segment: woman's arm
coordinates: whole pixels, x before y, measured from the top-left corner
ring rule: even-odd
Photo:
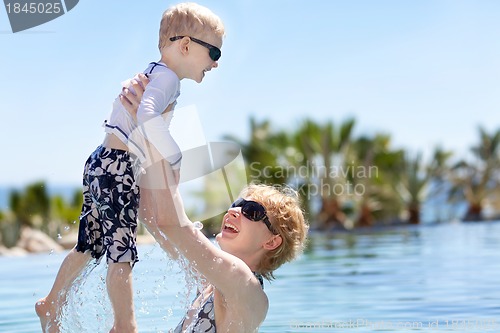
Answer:
[[[240,259],[220,249],[207,238],[200,230],[196,229],[185,213],[182,199],[179,192],[178,187],[173,178],[172,171],[168,163],[160,162],[147,169],[140,182],[141,189],[139,218],[145,223],[156,225],[159,231],[164,234],[180,253],[212,284],[227,297],[238,294],[240,297],[247,288],[241,288],[242,285],[255,284],[260,291],[260,285],[247,265]]]
[[[147,169],[140,181],[141,190],[139,215],[142,222],[160,232],[160,234],[154,236],[160,244],[167,242],[175,247],[181,254],[185,256],[196,269],[228,299],[234,297],[244,297],[245,292],[251,297],[265,296],[261,291],[260,283],[256,279],[248,266],[240,259],[218,248],[200,231],[196,229],[185,213],[183,202],[178,190],[177,182],[169,164],[163,161],[156,163]],[[124,91],[123,96],[127,101],[122,103],[133,116],[137,111],[138,100],[142,94],[142,87],[138,84],[134,87],[137,97],[129,91]],[[242,289],[241,286],[248,286]]]
[[[263,291],[260,284],[247,265],[239,258],[221,250],[215,245],[199,230],[195,228],[184,213],[181,198],[177,190],[145,189],[141,188],[140,207],[139,219],[147,219],[151,223],[156,223],[163,236],[167,237],[173,245],[205,279],[221,293],[227,306],[231,308],[229,312],[235,317],[230,320],[235,320],[239,317],[242,325],[250,327],[258,327],[266,317],[268,306],[267,297]]]

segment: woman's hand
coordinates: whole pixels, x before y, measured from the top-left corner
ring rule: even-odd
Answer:
[[[149,82],[148,78],[145,74],[141,73],[135,76],[131,79],[129,88],[123,88],[121,93],[119,96],[121,102],[124,107],[131,115],[136,122],[137,120],[137,113],[138,107],[141,101],[145,88]],[[178,184],[180,180],[180,170],[176,169],[177,170],[172,170],[174,177],[174,184]],[[170,182],[169,185],[173,185]],[[128,89],[131,87],[132,89]]]
[[[122,104],[128,112],[132,115],[134,119],[136,119],[137,111],[139,105],[143,95],[145,87],[149,83],[149,79],[143,74],[141,73],[136,75],[132,80],[131,78],[130,86],[133,90],[127,88],[123,88],[121,93],[119,97]]]

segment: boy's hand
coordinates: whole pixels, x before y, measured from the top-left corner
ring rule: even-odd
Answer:
[[[119,97],[122,104],[128,112],[132,115],[134,119],[136,119],[137,111],[139,105],[143,95],[145,87],[149,83],[149,79],[144,74],[140,73],[135,76],[131,81],[131,86],[135,92],[135,94],[129,89],[123,88],[121,93]]]

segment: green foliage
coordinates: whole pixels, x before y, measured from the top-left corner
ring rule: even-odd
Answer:
[[[250,121],[251,135],[247,141],[230,138],[240,144],[245,159],[250,166],[249,180],[272,184],[288,184],[296,188],[303,197],[307,212],[313,221],[319,221],[318,227],[329,227],[332,222],[346,227],[370,225],[375,221],[389,221],[406,220],[412,223],[419,223],[421,204],[432,195],[442,195],[445,190],[451,195],[458,193],[470,203],[469,214],[481,219],[480,211],[486,201],[491,207],[500,207],[500,130],[489,133],[479,128],[479,143],[471,149],[475,161],[462,160],[452,168],[449,163],[453,153],[436,147],[429,162],[424,161],[422,153],[411,154],[403,149],[393,149],[390,135],[378,133],[372,136],[353,137],[354,119],[349,119],[339,124],[329,121],[322,123],[308,118],[301,121],[297,128],[284,131],[274,131],[269,120],[257,121],[253,117]],[[312,212],[313,201],[319,203],[319,210]],[[358,189],[354,193],[348,189]],[[449,183],[455,185],[450,189]]]
[[[453,187],[450,192],[454,198],[460,197],[464,197],[468,204],[468,209],[463,219],[474,221],[483,219],[483,208],[487,201],[492,206],[499,206],[499,200],[498,189],[500,185],[500,129],[495,130],[490,134],[483,128],[479,126],[479,142],[471,148],[471,157],[462,159],[453,166],[450,171],[450,177]]]
[[[252,182],[274,184],[282,184],[287,180],[286,169],[282,168],[280,159],[282,148],[288,145],[288,138],[282,133],[273,131],[270,122],[266,120],[258,123],[253,117],[250,120],[251,133],[248,143],[231,136],[225,138],[237,142],[242,149],[242,153],[249,166],[247,170],[247,178]]]
[[[70,202],[66,202],[62,196],[57,195],[51,198],[51,218],[66,224],[72,224],[78,219],[80,214],[83,201],[83,197],[80,189],[74,191],[73,196]]]
[[[4,212],[0,211],[0,243],[8,248],[15,246],[20,235],[20,224],[13,220],[11,214],[8,212]]]
[[[26,226],[39,229],[51,236],[55,238],[57,234],[61,233],[61,230],[64,225],[70,225],[75,223],[79,216],[82,203],[82,197],[81,190],[75,190],[70,203],[66,202],[62,196],[56,196],[50,197],[47,191],[47,185],[43,182],[36,182],[27,186],[22,190],[13,190],[9,196],[9,204],[10,210],[7,214],[3,213],[0,219],[0,234],[2,243],[6,246],[10,247],[15,245],[19,239],[21,227]]]
[[[340,226],[346,228],[371,225],[375,222],[391,221],[405,219],[412,223],[419,223],[421,203],[433,195],[442,195],[446,190],[451,200],[466,200],[470,206],[464,219],[477,220],[483,219],[482,212],[485,203],[500,211],[500,128],[490,133],[479,127],[479,140],[471,149],[471,157],[461,159],[451,167],[450,162],[453,153],[436,147],[429,162],[425,162],[421,152],[412,154],[402,149],[391,148],[391,138],[387,134],[353,137],[354,118],[337,124],[332,121],[321,123],[308,119],[303,119],[296,129],[274,130],[268,120],[260,121],[250,118],[251,134],[247,141],[232,137],[226,137],[239,144],[248,167],[232,173],[238,175],[238,185],[231,189],[231,196],[235,197],[245,182],[245,171],[250,182],[274,184],[287,184],[297,189],[302,198],[309,221],[320,223],[316,227]],[[69,203],[61,196],[49,197],[45,183],[37,182],[27,186],[23,191],[11,191],[9,198],[9,211],[0,213],[0,241],[7,246],[14,246],[18,239],[22,225],[38,228],[54,237],[60,232],[61,226],[74,224],[78,219],[83,199],[80,188],[75,191]],[[215,176],[206,180],[205,186],[208,190],[194,194],[203,203],[191,208],[190,216],[216,216],[203,221],[205,235],[211,236],[219,231],[220,222],[231,198],[227,197],[229,183]]]
[[[9,199],[10,208],[15,215],[17,220],[21,225],[25,225],[33,227],[43,228],[47,226],[50,210],[50,199],[46,189],[46,186],[44,182],[37,182],[27,186],[23,192],[15,191],[11,192]]]

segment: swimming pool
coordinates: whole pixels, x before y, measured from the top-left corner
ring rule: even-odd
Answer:
[[[259,332],[397,332],[411,330],[431,332],[443,331],[454,332],[500,332],[500,222],[483,223],[461,223],[426,226],[389,228],[351,233],[311,234],[308,250],[299,260],[284,266],[276,272],[276,280],[271,283],[265,282],[265,288],[270,300],[270,311]],[[191,300],[192,294],[186,294],[184,277],[177,265],[167,260],[158,246],[140,246],[141,260],[135,269],[134,284],[139,332],[166,332],[175,326],[183,314],[182,306]],[[0,332],[40,332],[39,325],[33,307],[36,300],[47,293],[65,253],[55,253],[17,257],[0,257]],[[107,332],[111,318],[104,282],[105,266],[100,264],[91,274],[89,278],[76,294],[67,324],[72,332]]]

